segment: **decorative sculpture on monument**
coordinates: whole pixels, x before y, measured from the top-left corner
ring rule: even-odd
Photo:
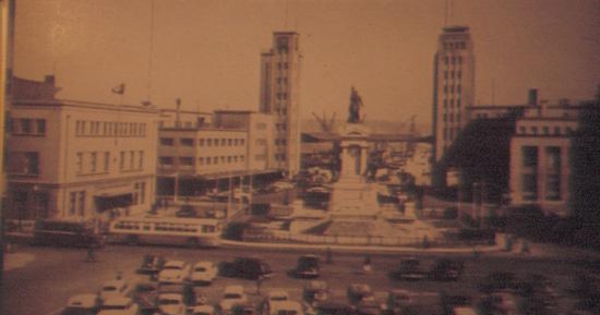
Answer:
[[[350,99],[349,114],[349,116],[347,122],[350,123],[360,123],[364,120],[364,116],[361,117],[360,110],[360,109],[363,105],[362,99],[361,98],[358,94],[357,90],[353,87],[351,89]]]

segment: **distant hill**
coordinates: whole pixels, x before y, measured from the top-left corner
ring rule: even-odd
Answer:
[[[365,123],[370,129],[372,133],[385,134],[401,134],[408,133],[410,123],[399,122],[380,120],[369,120],[367,119]],[[305,119],[301,120],[301,132],[318,132],[322,131],[320,124],[314,119]],[[416,126],[416,130],[419,134],[424,135],[430,134],[430,127],[417,124]],[[344,120],[336,120],[334,124],[334,130],[337,131],[339,127],[347,122]]]

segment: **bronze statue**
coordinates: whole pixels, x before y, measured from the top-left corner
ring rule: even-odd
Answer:
[[[358,93],[354,87],[352,87],[351,90],[350,101],[349,112],[349,116],[347,122],[350,123],[361,123],[364,117],[361,117],[360,113],[360,109],[363,105],[362,100]]]

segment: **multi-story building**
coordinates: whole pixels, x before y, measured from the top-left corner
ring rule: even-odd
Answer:
[[[473,105],[474,95],[474,71],[475,67],[473,49],[473,45],[468,26],[452,26],[443,28],[443,32],[438,39],[438,45],[434,61],[433,116],[432,132],[434,139],[433,153],[434,163],[439,162],[458,135],[468,122],[469,117],[468,108]]]
[[[259,112],[271,114],[275,117],[274,144],[272,155],[272,164],[270,168],[283,169],[291,176],[299,172],[300,166],[300,133],[299,110],[299,89],[301,53],[299,43],[299,34],[294,32],[274,32],[273,37],[273,47],[267,52],[261,54],[261,72],[260,101]]]
[[[54,85],[54,77],[48,76],[44,82],[14,79],[13,99],[9,112],[9,135],[7,139],[8,208],[7,217],[23,219],[48,218],[103,218],[113,215],[143,212],[149,210],[154,202],[156,163],[156,147],[157,113],[155,109],[139,106],[113,105],[55,99],[54,95],[58,90]]]
[[[511,203],[516,205],[531,204],[538,205],[546,214],[569,215],[571,210],[570,197],[573,188],[571,175],[574,167],[579,166],[574,164],[572,148],[580,125],[580,115],[583,108],[581,105],[569,105],[567,101],[562,101],[557,105],[548,105],[544,103],[530,100],[530,104],[525,109],[523,116],[516,121],[515,131],[510,143],[510,193]]]
[[[247,177],[277,171],[268,169],[270,145],[272,141],[272,116],[250,111],[216,111],[210,118],[202,113],[188,113],[187,122],[202,121],[203,123],[187,123],[171,121],[176,117],[182,118],[182,112],[171,115],[162,114],[160,123],[158,149],[158,175],[159,195],[191,196],[202,194],[217,187],[220,179],[235,179]],[[204,122],[212,121],[211,125]]]

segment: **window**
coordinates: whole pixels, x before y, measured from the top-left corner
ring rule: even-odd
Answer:
[[[542,131],[543,135],[549,135],[549,128],[548,126],[544,126],[543,128],[542,126]]]
[[[107,172],[109,171],[110,159],[110,152],[106,151],[108,152],[104,152],[103,171]]]
[[[214,157],[213,158],[213,164],[218,164],[218,157],[216,156]]]
[[[202,146],[200,147],[204,146],[205,141],[202,137],[200,140],[199,138],[199,146]]]
[[[8,165],[7,170],[9,174],[22,175],[39,175],[39,157],[38,152],[11,152],[8,157]]]
[[[227,139],[223,138],[221,140],[221,146],[226,146],[226,140]]]
[[[267,128],[267,127],[266,123],[257,123],[256,125],[256,129],[259,130],[263,130]]]
[[[97,152],[92,152],[90,156],[90,171],[92,172],[96,172],[97,168]]]
[[[522,126],[520,126],[519,129],[519,133],[522,134],[526,134],[526,129],[527,131],[526,127]]]
[[[76,173],[80,174],[83,170],[83,154],[82,152],[78,152],[77,154],[76,152],[76,159],[75,163],[76,169]]]
[[[213,141],[215,146],[219,146],[219,139],[215,138]]]
[[[531,128],[531,132],[533,135],[537,135],[538,131],[538,130],[537,126],[532,126]]]
[[[204,160],[205,162],[204,157],[200,157],[198,161],[199,163],[199,165],[204,165]]]
[[[126,152],[122,151],[120,153],[120,160],[119,162],[120,166],[120,170],[124,170],[125,164],[125,153]]]
[[[138,169],[143,169],[144,153],[145,152],[140,150],[139,152],[138,161]]]
[[[213,139],[210,138],[206,139],[207,146],[212,146],[212,140]]]
[[[536,167],[538,163],[538,148],[533,146],[526,146],[522,147],[522,165],[525,167]]]
[[[134,169],[135,152],[134,151],[130,151],[129,154],[130,157],[129,158],[130,162],[129,160],[129,169]]]
[[[32,123],[31,119],[21,119],[21,133],[26,134],[31,134],[32,132]]]
[[[182,138],[180,139],[180,143],[183,147],[184,146],[192,147],[194,143],[194,139],[190,138]]]
[[[36,119],[35,122],[36,127],[35,134],[40,135],[45,135],[46,131],[46,121],[43,119]]]
[[[554,127],[554,135],[560,135],[560,131],[561,131],[560,127]]]
[[[523,174],[522,177],[522,195],[524,200],[536,200],[537,198],[537,178],[536,174]]]
[[[232,146],[233,142],[233,139],[229,138],[227,142],[228,147],[229,146]]]
[[[560,174],[561,170],[561,148],[559,147],[547,147],[546,150],[546,168],[548,173],[556,173]]]
[[[180,157],[179,160],[181,165],[188,166],[192,166],[194,165],[194,161],[193,157]]]
[[[172,138],[160,138],[160,145],[169,146],[173,146],[174,144],[174,139]]]
[[[162,165],[168,166],[173,165],[173,157],[164,156],[160,156],[162,157],[159,157],[159,163]]]

